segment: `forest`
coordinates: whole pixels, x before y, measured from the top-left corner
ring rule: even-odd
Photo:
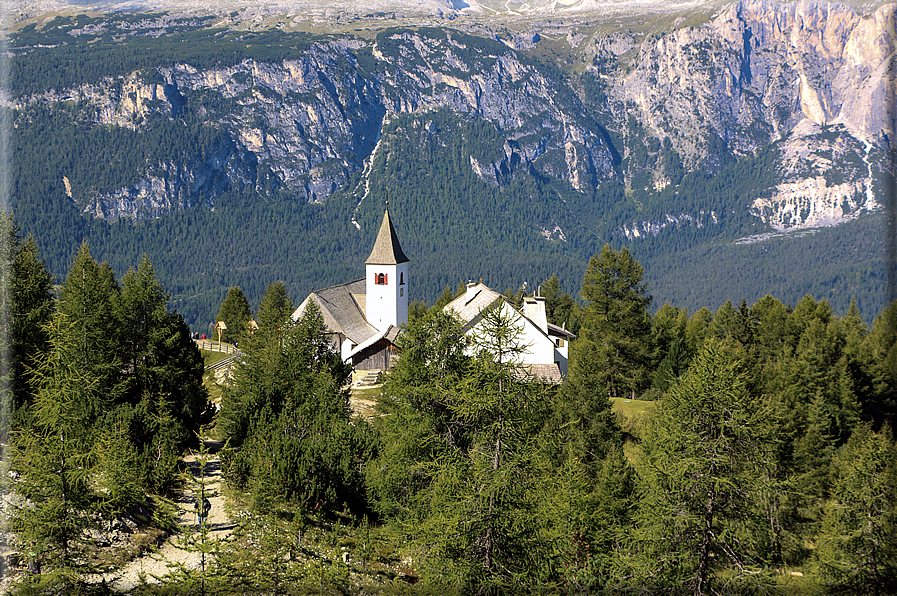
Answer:
[[[552,274],[542,282],[550,321],[576,329],[568,376],[560,386],[536,382],[514,364],[522,347],[512,322],[497,309],[484,313],[484,332],[472,338],[442,307],[454,294],[449,287],[431,308],[416,302],[399,340],[400,356],[375,392],[376,410],[368,417],[354,416],[347,382],[352,371],[332,349],[320,311],[311,307],[296,321],[286,284],[272,280],[254,310],[240,288],[232,286],[218,309],[242,354],[228,382],[203,384],[203,357],[147,257],[119,278],[82,243],[57,291],[34,241],[8,217],[3,220],[5,310],[11,322],[2,340],[11,360],[4,377],[5,433],[11,472],[3,490],[16,497],[10,519],[16,547],[31,556],[39,549],[43,571],[13,576],[11,594],[109,594],[112,588],[96,580],[98,547],[90,530],[130,515],[141,527],[178,532],[173,496],[184,484],[181,456],[207,436],[225,441],[220,463],[235,527],[232,540],[202,542],[203,568],[184,567],[133,588],[132,594],[306,594],[513,593],[764,594],[897,593],[897,448],[892,431],[897,409],[897,301],[875,314],[869,326],[855,302],[839,317],[828,302],[806,295],[792,307],[771,296],[693,311],[667,303],[653,309],[643,266],[626,248],[600,247],[583,268],[576,301]],[[506,294],[513,305],[520,291]]]

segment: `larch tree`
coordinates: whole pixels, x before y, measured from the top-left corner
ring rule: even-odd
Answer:
[[[540,539],[536,495],[540,432],[548,407],[546,386],[526,378],[519,357],[525,348],[511,308],[500,306],[484,310],[476,331],[478,354],[444,400],[448,416],[459,437],[424,469],[429,483],[419,496],[422,516],[412,521],[415,540],[425,554],[425,566],[429,569],[442,569],[437,585],[470,593],[489,593],[520,590],[538,580],[541,568],[540,559],[546,550]]]
[[[110,266],[106,263],[98,264],[92,257],[86,242],[81,245],[60,291],[57,310],[66,316],[78,340],[80,365],[97,382],[93,400],[86,405],[91,417],[98,417],[109,410],[111,405],[123,399],[126,388],[121,372],[126,365],[122,348],[121,306],[120,287]]]
[[[587,302],[583,312],[579,340],[592,344],[591,349],[582,351],[585,358],[574,357],[570,380],[575,384],[581,384],[577,375],[586,374],[585,368],[599,376],[589,379],[599,384],[589,390],[611,397],[635,397],[648,381],[650,322],[647,309],[652,299],[647,292],[643,269],[625,248],[616,251],[606,244],[600,254],[590,259],[583,281],[581,295]]]
[[[157,279],[151,262],[145,255],[138,267],[127,272],[123,278],[120,296],[121,310],[122,350],[126,363],[124,379],[127,385],[126,396],[112,424],[127,423],[128,433],[141,453],[141,474],[147,487],[158,490],[174,477],[177,456],[181,449],[195,441],[195,433],[203,423],[210,421],[213,412],[202,380],[203,360],[181,316],[168,310],[169,295]]]
[[[75,574],[83,565],[79,550],[83,540],[83,531],[94,523],[97,502],[91,490],[92,442],[84,403],[90,400],[95,381],[81,366],[79,330],[67,322],[65,315],[57,314],[47,328],[50,343],[48,351],[38,357],[32,369],[31,380],[35,397],[30,424],[19,428],[13,434],[13,469],[21,476],[14,489],[25,500],[13,510],[12,526],[22,547],[41,551],[48,566],[60,573],[59,581],[66,582],[76,581]]]
[[[226,453],[224,470],[227,480],[238,486],[251,488],[254,510],[265,513],[286,501],[331,510],[345,503],[354,507],[360,503],[361,463],[365,457],[368,442],[367,425],[352,425],[347,388],[351,369],[332,348],[320,310],[315,303],[309,303],[298,321],[292,321],[281,300],[273,300],[274,308],[285,319],[260,310],[264,324],[258,333],[270,332],[263,342],[252,341],[245,359],[236,370],[234,383],[226,389],[222,402],[221,429],[239,451]]]
[[[833,588],[858,593],[878,596],[897,592],[897,451],[889,427],[880,433],[874,433],[868,424],[859,426],[834,459],[833,466],[836,476],[831,499],[826,506],[816,555],[824,576]]]
[[[462,376],[469,366],[470,356],[465,353],[471,342],[458,318],[440,309],[432,308],[420,319],[408,324],[397,340],[400,356],[387,376],[377,404],[378,415],[371,421],[378,439],[376,458],[365,467],[367,491],[373,508],[382,515],[395,519],[410,517],[418,502],[418,497],[430,483],[425,471],[433,460],[439,459],[451,450],[466,447],[467,438],[461,425],[452,418],[448,404]]]
[[[12,332],[2,338],[8,348],[11,363],[9,383],[12,399],[8,404],[11,408],[9,415],[13,418],[17,410],[31,401],[31,393],[28,383],[29,366],[39,354],[47,350],[49,340],[46,326],[49,322],[53,311],[52,279],[40,257],[34,238],[21,239],[17,227],[11,218],[5,216],[0,224],[4,232],[3,244],[5,265],[2,271],[9,276],[4,279],[5,289],[4,298],[10,301],[11,308],[4,308],[3,313],[9,320],[3,324],[4,333]]]
[[[774,463],[771,413],[748,394],[745,374],[727,346],[719,341],[708,340],[689,368],[659,403],[639,468],[642,497],[639,501],[638,526],[631,549],[642,566],[636,573],[648,588],[675,585],[683,586],[696,596],[724,588],[716,582],[727,582],[730,588],[764,580],[758,546],[768,540],[762,504],[763,497],[770,489]],[[722,577],[715,573],[725,565],[733,572]]]
[[[577,454],[595,473],[610,449],[620,442],[620,431],[611,408],[611,397],[634,397],[646,387],[649,377],[651,323],[647,310],[651,297],[647,295],[641,266],[626,249],[616,251],[606,244],[600,254],[591,258],[583,279],[581,295],[588,302],[582,312],[578,338],[572,342],[568,376],[559,394],[559,407],[555,409],[554,424],[571,441],[577,443]]]
[[[894,427],[897,423],[897,300],[886,307],[873,323],[872,329],[865,337],[861,348],[871,379],[871,391],[863,398],[862,409],[864,418],[872,421],[877,427],[887,423]]]

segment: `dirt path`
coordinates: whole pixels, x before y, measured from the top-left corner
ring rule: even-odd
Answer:
[[[216,453],[221,444],[213,441],[205,441],[210,452],[206,458],[205,471],[200,466],[202,455],[187,455],[184,459],[195,480],[176,501],[181,510],[179,522],[182,531],[168,539],[158,551],[139,557],[117,572],[108,574],[103,578],[115,591],[126,592],[140,584],[140,577],[144,576],[148,583],[160,583],[159,578],[169,574],[180,565],[190,569],[199,569],[202,564],[202,553],[190,544],[201,540],[194,507],[196,495],[200,492],[200,478],[205,477],[205,495],[213,505],[207,521],[208,539],[223,540],[229,536],[235,525],[229,521],[225,508],[225,498],[220,494],[221,484],[220,459]]]

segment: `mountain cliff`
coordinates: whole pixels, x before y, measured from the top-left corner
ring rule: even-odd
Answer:
[[[98,164],[94,155],[32,157],[49,163],[44,180],[19,183],[16,200],[27,203],[31,192],[67,203],[88,218],[131,225],[198,208],[218,209],[236,192],[246,201],[290,200],[312,205],[343,204],[339,217],[362,229],[365,200],[379,184],[401,199],[397,161],[426,143],[463,152],[459,164],[500,198],[504,210],[526,212],[532,233],[581,260],[603,240],[635,241],[690,230],[704,238],[711,231],[722,239],[763,239],[770,233],[835,226],[868,214],[881,213],[893,183],[895,56],[894,3],[863,13],[841,4],[744,0],[709,14],[682,12],[662,30],[645,28],[639,19],[530,21],[511,27],[454,19],[450,26],[360,27],[341,33],[295,33],[282,29],[246,30],[216,16],[137,15],[98,17],[82,15],[21,23],[13,39],[12,96],[4,102],[13,109],[22,144],[43,146],[65,136],[85,148],[92,143],[123,148]],[[437,113],[451,113],[465,134],[450,142],[437,128]]]

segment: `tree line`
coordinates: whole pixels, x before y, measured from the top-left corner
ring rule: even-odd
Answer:
[[[790,308],[773,297],[692,312],[666,304],[653,313],[643,268],[627,250],[606,246],[589,260],[580,289],[582,307],[551,277],[542,284],[551,322],[576,327],[568,377],[559,387],[531,379],[516,363],[523,346],[514,323],[497,309],[484,314],[484,331],[472,338],[442,307],[419,304],[399,340],[400,357],[385,379],[372,419],[352,417],[347,382],[350,371],[333,347],[319,310],[310,305],[296,321],[285,284],[271,283],[254,313],[238,287],[228,292],[219,312],[243,354],[222,396],[215,432],[229,443],[222,455],[223,478],[246,497],[248,510],[271,521],[255,528],[261,557],[276,543],[272,575],[259,577],[255,561],[223,548],[202,578],[218,593],[272,592],[275,579],[286,594],[306,590],[314,561],[301,537],[312,520],[351,513],[359,545],[372,525],[389,544],[390,556],[410,558],[415,585],[368,579],[363,590],[469,593],[726,593],[788,591],[786,569],[801,569],[810,588],[884,594],[897,590],[897,450],[891,430],[897,410],[897,302],[884,310],[868,328],[855,305],[842,317],[809,295]],[[8,219],[6,241],[11,273],[14,364],[10,421],[15,490],[30,500],[12,518],[20,541],[42,543],[56,580],[84,587],[78,548],[85,527],[98,516],[113,516],[137,504],[160,507],[175,460],[211,412],[201,382],[200,356],[179,316],[167,310],[166,295],[146,258],[118,282],[106,264],[97,264],[83,245],[56,297],[32,239],[22,239]],[[653,404],[653,414],[643,419],[620,418],[612,407],[634,401]],[[182,574],[157,589],[162,593],[185,587]],[[292,534],[273,534],[286,522]],[[508,291],[512,303],[524,293]]]

